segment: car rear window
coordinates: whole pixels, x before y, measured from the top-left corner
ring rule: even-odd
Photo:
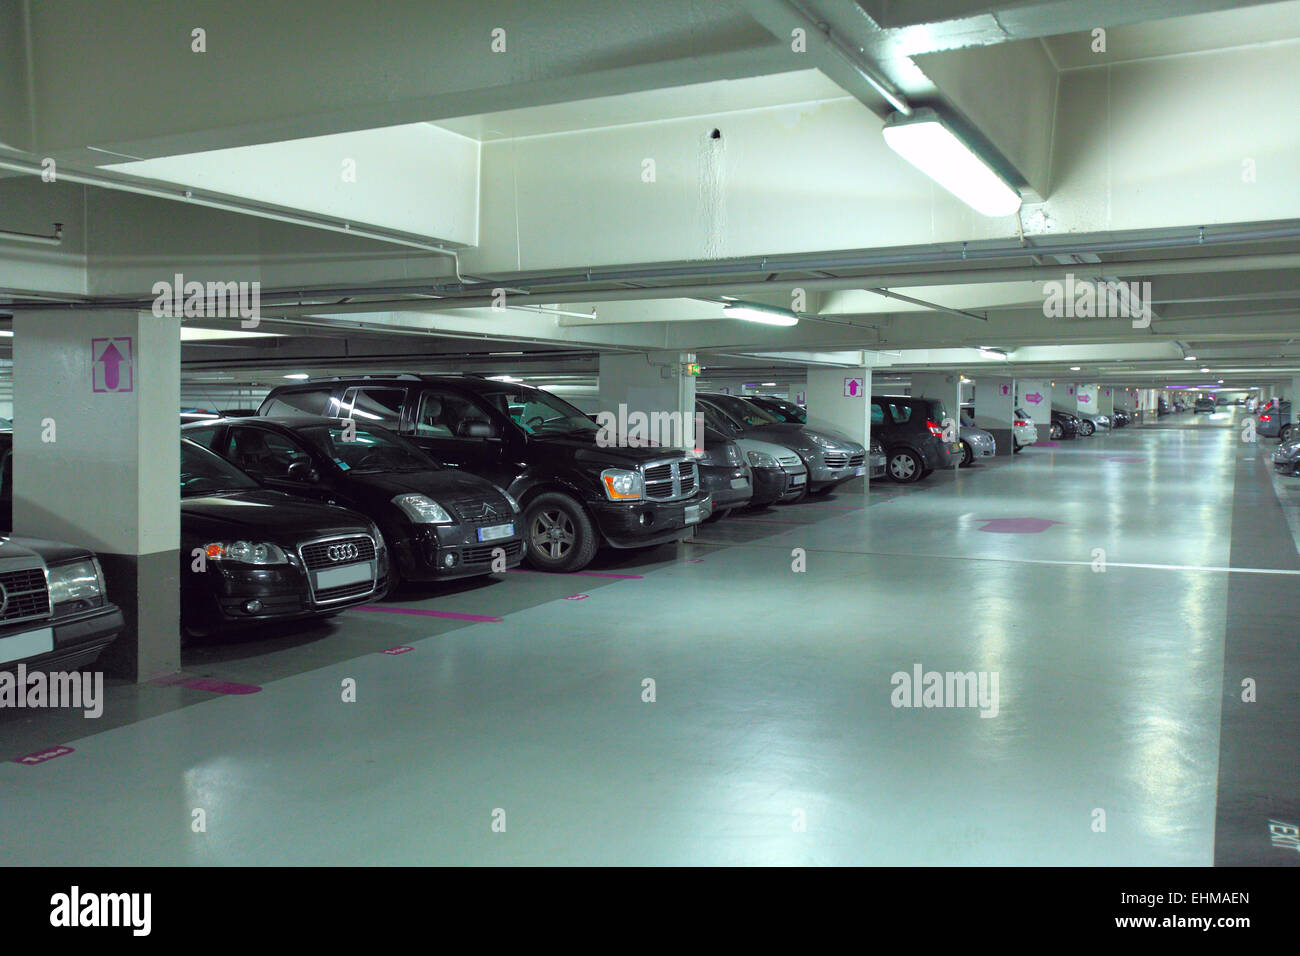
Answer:
[[[316,416],[325,414],[330,396],[330,389],[312,389],[314,390],[291,391],[279,393],[268,398],[259,413],[263,416]]]

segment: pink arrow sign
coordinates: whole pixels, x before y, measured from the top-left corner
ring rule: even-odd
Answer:
[[[129,336],[117,338],[92,338],[92,391],[96,393],[121,392],[133,392],[133,371],[132,340]]]
[[[1026,401],[1032,404],[1039,404],[1042,400],[1043,396],[1039,393],[1035,392],[1036,393],[1030,393],[1025,396]]]
[[[862,379],[850,378],[844,378],[844,395],[847,397],[856,397],[860,394],[863,384]]]
[[[1078,402],[1086,404],[1091,402],[1091,396],[1085,393],[1080,393],[1078,397]]]

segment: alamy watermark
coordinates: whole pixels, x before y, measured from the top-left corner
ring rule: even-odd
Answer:
[[[152,307],[153,316],[161,318],[241,318],[240,327],[247,329],[255,328],[260,322],[260,281],[200,282],[196,280],[185,281],[182,273],[175,273],[173,281],[161,280],[153,284],[151,291],[155,297]]]
[[[15,671],[0,671],[0,709],[82,709],[87,719],[97,719],[103,715],[103,672],[61,672],[27,671],[26,665],[19,663]]]
[[[1127,282],[1103,280],[1078,279],[1072,274],[1067,274],[1064,282],[1054,280],[1043,283],[1043,312],[1047,318],[1130,318],[1133,328],[1149,328],[1152,319],[1151,298],[1151,281]]]
[[[703,453],[704,417],[702,413],[689,414],[678,411],[629,411],[627,404],[619,404],[617,412],[601,411],[594,416],[599,429],[595,440],[599,447],[650,447],[683,448],[699,454]]]
[[[891,705],[896,708],[980,708],[980,718],[992,718],[999,715],[998,673],[985,671],[951,672],[925,671],[920,663],[915,663],[911,672],[897,671],[891,677]]]

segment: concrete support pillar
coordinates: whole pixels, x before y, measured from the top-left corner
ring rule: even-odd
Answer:
[[[127,626],[98,664],[106,673],[142,682],[180,669],[179,636],[180,515],[179,510],[179,401],[180,337],[178,320],[125,311],[15,313],[14,321],[14,453],[13,520],[15,534],[62,540],[97,551],[105,576],[109,599],[122,608]]]
[[[1096,384],[1076,384],[1075,389],[1075,410],[1094,415],[1098,413],[1098,394],[1100,390]]]
[[[1016,399],[1016,384],[1014,379],[1007,377],[981,377],[975,383],[975,409],[974,418],[977,426],[990,432],[995,437],[998,456],[1011,456],[1014,451],[1012,426],[1015,417]]]
[[[1289,421],[1294,424],[1297,420],[1297,414],[1300,414],[1300,376],[1293,376],[1288,384],[1290,385],[1286,396],[1291,403],[1291,407]],[[1298,432],[1294,427],[1291,431],[1293,435]]]
[[[1115,406],[1115,389],[1112,387],[1100,387],[1098,390],[1097,401],[1097,412],[1112,418],[1112,423]]]
[[[1036,426],[1039,442],[1049,441],[1051,430],[1051,412],[1053,397],[1053,386],[1049,380],[1016,380],[1016,390],[1018,394],[1017,404],[1027,412]]]
[[[599,356],[599,410],[614,413],[620,423],[633,421],[632,416],[638,412],[648,417],[658,413],[660,423],[678,423],[676,428],[651,427],[650,438],[658,444],[689,450],[693,443],[702,442],[702,436],[687,435],[693,428],[695,405],[695,377],[688,373],[687,366],[695,361],[694,353],[673,352],[605,353]],[[677,413],[665,420],[662,413]]]
[[[871,416],[872,368],[865,366],[859,367],[809,368],[806,389],[808,420],[827,425],[869,449],[871,437]],[[869,472],[863,481],[870,483]]]
[[[945,409],[946,417],[951,420],[953,441],[957,441],[957,431],[960,422],[961,388],[961,373],[914,373],[911,378],[911,396],[942,400]],[[948,424],[941,422],[939,424],[947,430]]]

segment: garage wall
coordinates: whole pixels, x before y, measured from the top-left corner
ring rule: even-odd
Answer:
[[[1014,218],[991,220],[975,213],[897,157],[883,142],[880,119],[854,100],[831,101],[485,143],[482,151],[480,247],[464,257],[470,272],[865,247],[1014,235]],[[643,181],[647,161],[653,161],[653,182]],[[722,138],[709,138],[716,127]]]

